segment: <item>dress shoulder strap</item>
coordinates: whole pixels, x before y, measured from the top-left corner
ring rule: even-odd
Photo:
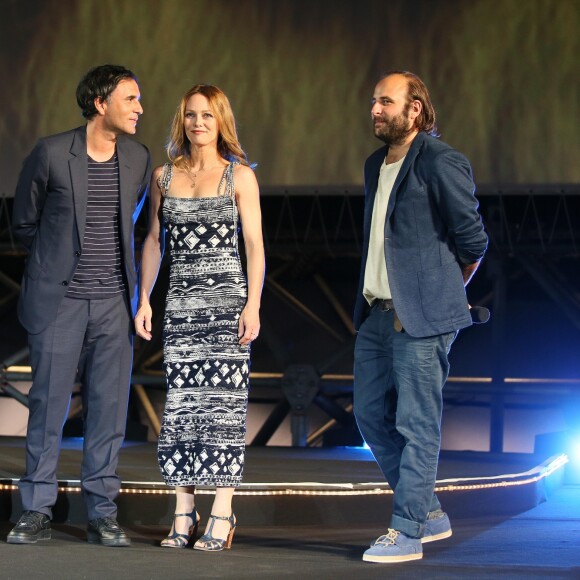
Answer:
[[[173,173],[173,164],[167,161],[163,166],[162,172],[158,179],[158,185],[160,189],[164,198],[167,195]]]
[[[235,198],[234,175],[234,169],[236,165],[239,165],[239,162],[233,160],[225,169],[219,184],[218,189],[218,195],[227,196],[233,199]]]

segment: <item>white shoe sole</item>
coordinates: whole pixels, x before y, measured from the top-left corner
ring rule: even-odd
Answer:
[[[422,553],[417,553],[405,555],[395,556],[364,555],[363,556],[363,561],[377,563],[397,563],[410,561],[422,559],[424,553],[420,552]]]
[[[450,529],[446,531],[439,534],[437,534],[426,537],[421,538],[421,543],[423,544],[441,540],[449,537],[452,536],[452,530]]]

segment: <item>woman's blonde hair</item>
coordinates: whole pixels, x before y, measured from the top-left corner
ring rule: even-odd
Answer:
[[[218,127],[218,137],[217,148],[220,155],[228,161],[237,161],[244,165],[249,166],[248,160],[238,140],[233,112],[228,99],[222,90],[215,86],[204,84],[196,84],[184,94],[178,106],[170,128],[170,132],[166,147],[166,151],[170,161],[177,167],[183,167],[189,165],[190,143],[186,136],[184,127],[185,109],[188,101],[194,94],[201,94],[207,98],[210,109],[216,118]]]

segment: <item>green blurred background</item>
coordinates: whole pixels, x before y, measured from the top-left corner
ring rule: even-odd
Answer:
[[[361,184],[363,160],[380,144],[371,134],[370,100],[378,74],[392,68],[412,70],[426,81],[436,108],[442,139],[470,157],[478,183],[571,183],[580,181],[578,130],[578,73],[580,1],[571,0],[157,0],[0,0],[0,72],[2,76],[0,132],[0,193],[12,194],[22,161],[38,137],[83,124],[73,95],[79,79],[89,67],[109,62],[129,66],[139,78],[145,112],[138,126],[138,139],[150,147],[156,164],[163,163],[166,131],[180,96],[197,81],[219,85],[232,101],[242,144],[257,167],[261,186]]]

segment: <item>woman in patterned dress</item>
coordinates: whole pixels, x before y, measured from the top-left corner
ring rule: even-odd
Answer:
[[[182,97],[173,120],[167,147],[169,162],[153,171],[150,190],[150,227],[143,247],[139,307],[135,320],[137,335],[151,341],[152,308],[149,300],[158,272],[166,241],[169,248],[170,276],[163,331],[164,359],[168,391],[158,449],[159,465],[166,484],[175,486],[176,504],[172,530],[161,546],[184,548],[194,539],[200,518],[195,508],[195,488],[200,485],[215,486],[216,492],[205,534],[193,545],[197,550],[216,551],[230,547],[236,522],[232,509],[233,491],[241,482],[244,461],[250,344],[259,334],[259,308],[265,268],[258,183],[237,138],[234,118],[228,99],[219,88],[209,85],[195,85]],[[238,250],[239,219],[241,225],[247,261],[247,281],[242,271]]]

